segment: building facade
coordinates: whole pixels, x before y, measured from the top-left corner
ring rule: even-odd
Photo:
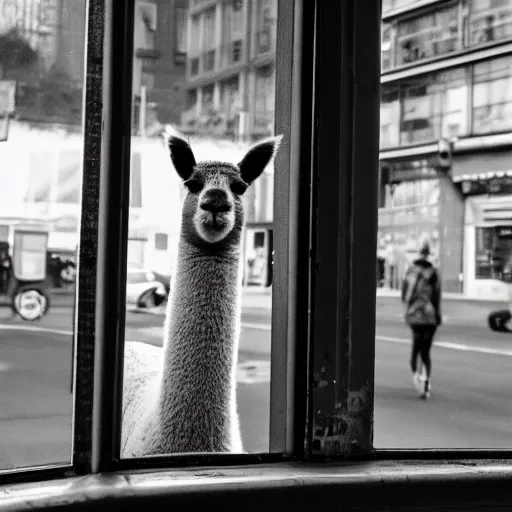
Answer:
[[[498,280],[507,251],[512,248],[512,92],[512,0],[383,0],[382,45],[382,70],[379,232],[378,237],[378,285],[390,288],[399,288],[406,267],[416,255],[420,242],[429,240],[433,249],[433,261],[440,266],[445,291],[461,293],[469,297],[507,299],[506,286]]]
[[[221,145],[229,141],[236,143],[242,152],[252,143],[260,139],[274,134],[275,90],[275,54],[277,7],[277,0],[190,0],[187,18],[186,105],[181,118],[180,131],[193,138],[217,140]],[[245,285],[266,286],[271,285],[273,196],[273,171],[271,167],[250,187],[244,197],[246,212],[246,237],[244,247],[244,281]]]
[[[185,93],[184,87],[186,55],[186,16],[189,0],[136,0],[135,7],[133,85],[134,102],[133,133],[142,136],[152,136],[161,132],[165,124],[179,124],[181,113],[184,109]]]
[[[191,0],[188,13],[187,63],[186,76],[186,108],[181,119],[181,130],[186,133],[205,134],[242,141],[254,141],[273,134],[274,124],[275,78],[275,51],[277,8],[277,0]]]
[[[50,227],[48,245],[52,253],[69,256],[75,255],[79,236],[83,149],[82,120],[86,11],[86,0],[0,0],[0,83],[14,84],[15,92],[7,141],[0,142],[0,217],[45,220]],[[180,185],[169,170],[169,159],[160,135],[166,123],[178,123],[184,102],[185,47],[187,0],[156,0],[144,2],[137,0],[135,5],[133,94],[134,98],[129,235],[128,262],[134,265],[144,265],[168,273],[171,259],[172,244],[178,229],[174,220],[177,216]],[[5,50],[12,47],[23,58],[13,59]]]

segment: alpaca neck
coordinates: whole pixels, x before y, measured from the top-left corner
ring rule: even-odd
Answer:
[[[210,254],[188,243],[182,238],[179,244],[170,300],[167,309],[165,326],[164,362],[161,396],[162,410],[190,406],[191,411],[215,406],[224,408],[228,417],[227,409],[233,397],[238,344],[240,293],[238,280],[240,263],[238,250],[232,250],[226,253]]]

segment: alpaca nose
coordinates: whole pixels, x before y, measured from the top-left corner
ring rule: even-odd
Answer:
[[[200,204],[201,208],[214,214],[225,212],[231,210],[231,205],[229,201],[227,193],[221,189],[209,189],[205,194]]]

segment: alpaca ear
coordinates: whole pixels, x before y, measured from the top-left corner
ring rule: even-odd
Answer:
[[[249,184],[259,177],[266,167],[275,156],[278,150],[283,136],[279,135],[274,137],[268,138],[252,146],[243,158],[238,165],[240,169],[242,179]]]
[[[180,178],[185,181],[189,179],[196,164],[194,155],[188,143],[183,139],[175,135],[169,135],[167,138],[167,144],[169,149],[172,162]]]

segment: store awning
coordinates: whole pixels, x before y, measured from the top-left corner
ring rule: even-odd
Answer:
[[[503,171],[489,171],[481,173],[461,174],[457,175],[453,177],[453,182],[474,181],[487,181],[493,179],[499,178],[512,177],[512,170],[505,170]]]

